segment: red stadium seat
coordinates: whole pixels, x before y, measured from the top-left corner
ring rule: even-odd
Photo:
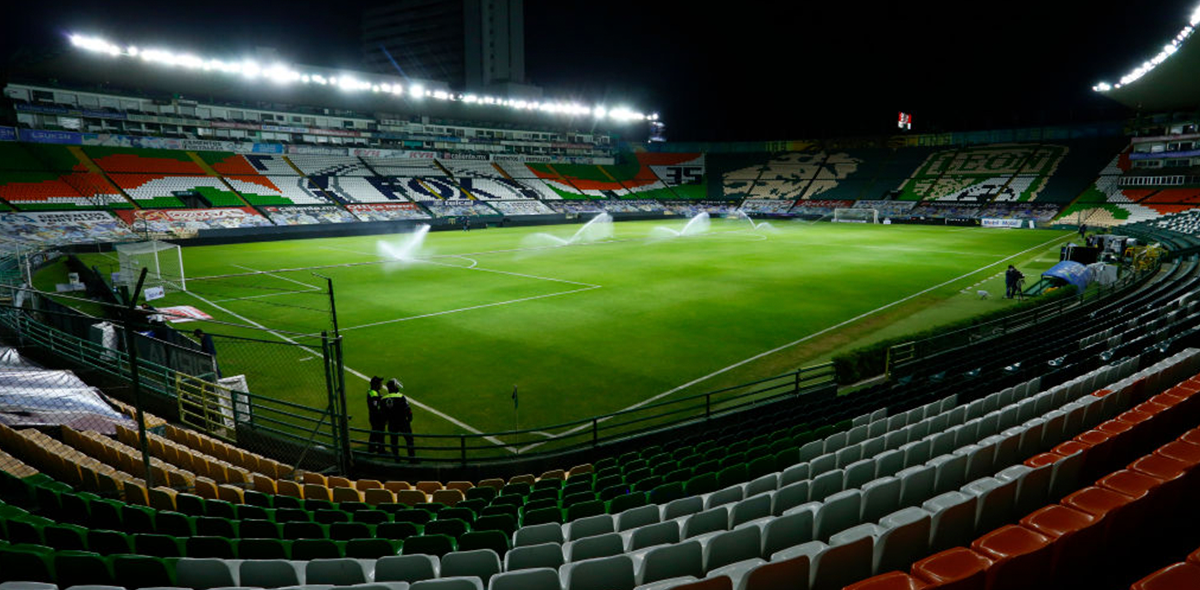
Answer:
[[[992,563],[990,559],[974,551],[961,547],[956,547],[938,553],[917,562],[911,568],[912,575],[925,582],[927,588],[936,588],[942,590],[985,590],[986,574]]]
[[[987,572],[988,590],[1014,590],[1046,586],[1052,579],[1052,539],[1027,528],[1015,525],[1006,525],[980,537],[973,542],[970,548],[994,561]]]
[[[1104,487],[1090,486],[1072,493],[1061,500],[1061,505],[1087,513],[1105,521],[1104,537],[1106,543],[1116,535],[1121,535],[1127,533],[1131,523],[1124,521],[1121,517],[1133,498]]]
[[[1104,527],[1100,519],[1096,516],[1057,504],[1052,504],[1030,514],[1020,521],[1022,525],[1055,540],[1052,555],[1053,567],[1055,571],[1085,571],[1087,564],[1093,563],[1103,545]]]
[[[1178,590],[1200,588],[1200,567],[1193,563],[1185,562],[1171,565],[1155,572],[1131,585],[1130,590]]]
[[[921,590],[927,587],[925,583],[918,579],[899,571],[887,572],[889,573],[880,574],[859,582],[844,587],[844,590]],[[683,588],[681,585],[675,588]]]

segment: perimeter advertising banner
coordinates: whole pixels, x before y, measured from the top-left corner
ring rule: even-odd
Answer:
[[[237,208],[189,209],[131,210],[118,211],[119,216],[132,226],[135,232],[170,233],[182,238],[193,237],[201,230],[226,229],[256,227],[269,227],[273,225],[270,220],[260,215],[251,207]]]
[[[11,127],[0,127],[0,141],[16,141],[17,138],[15,129]]]
[[[88,243],[100,243],[136,239],[136,235],[119,219],[107,212],[99,211],[75,211],[73,212],[33,212],[0,214],[0,239],[44,245],[58,245]]]
[[[360,220],[351,213],[338,207],[326,206],[306,206],[278,207],[272,206],[262,208],[276,225],[308,225],[342,223],[352,223]]]
[[[1021,228],[1023,223],[1022,219],[982,218],[981,223],[982,227],[999,228]]]
[[[430,217],[415,203],[376,203],[374,204],[350,204],[345,207],[362,221],[383,221],[413,219],[426,219]]]

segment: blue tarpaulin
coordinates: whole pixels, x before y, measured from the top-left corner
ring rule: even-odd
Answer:
[[[1072,261],[1062,261],[1042,274],[1043,277],[1049,277],[1062,279],[1075,286],[1080,294],[1084,291],[1091,280],[1091,271],[1087,266],[1081,263]]]

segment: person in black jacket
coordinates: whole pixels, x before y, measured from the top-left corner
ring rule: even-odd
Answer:
[[[370,381],[369,389],[367,393],[367,399],[368,417],[371,431],[369,436],[368,453],[385,453],[385,436],[384,431],[387,426],[387,418],[383,409],[382,402],[383,378],[378,376],[373,376]]]
[[[1020,285],[1021,281],[1024,279],[1024,275],[1011,264],[1005,272],[1006,292],[1006,298],[1010,299],[1021,294]]]
[[[400,391],[402,385],[398,379],[393,378],[387,382],[387,391],[382,397],[384,409],[387,417],[387,429],[391,436],[391,443],[392,453],[398,460],[399,456],[399,448],[398,441],[400,433],[404,433],[407,445],[408,454],[410,461],[416,462],[414,440],[411,425],[413,414],[408,400]]]

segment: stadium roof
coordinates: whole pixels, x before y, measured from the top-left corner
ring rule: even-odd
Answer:
[[[1200,6],[1198,6],[1178,34],[1166,44],[1158,54],[1148,59],[1115,83],[1100,82],[1092,89],[1131,108],[1148,111],[1189,110],[1200,106],[1200,40],[1190,39],[1200,23]]]

